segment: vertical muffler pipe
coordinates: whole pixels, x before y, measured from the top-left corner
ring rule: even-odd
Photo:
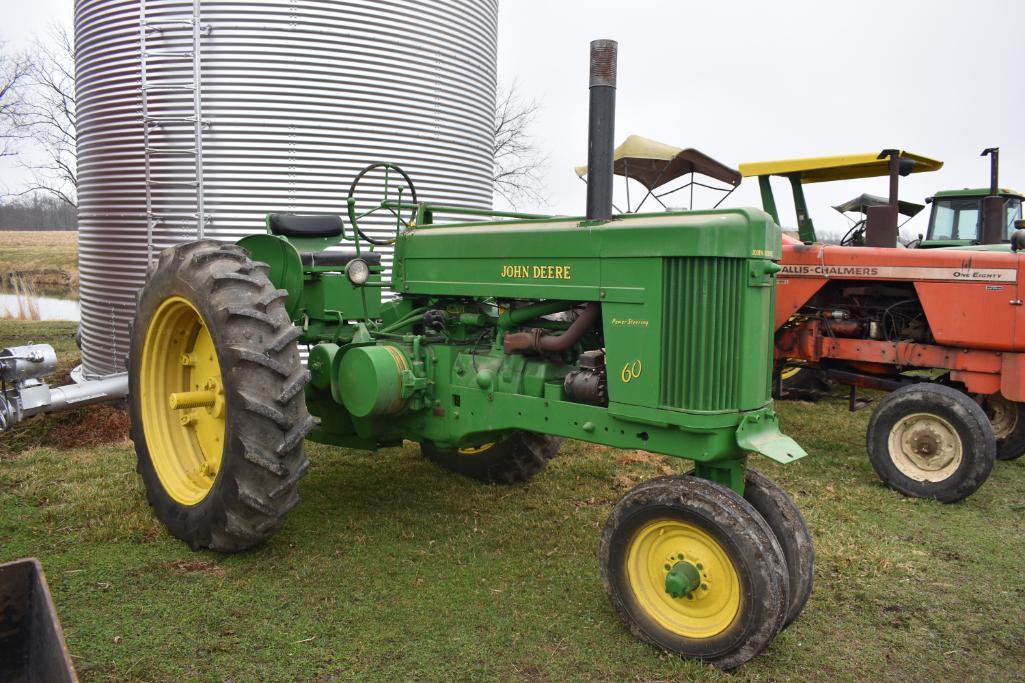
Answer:
[[[616,82],[617,70],[617,41],[602,39],[590,42],[590,89],[588,143],[588,166],[586,219],[596,221],[608,220],[612,217],[613,203],[613,162]]]
[[[994,196],[999,194],[999,185],[998,181],[999,167],[999,147],[985,148],[979,156],[990,156],[990,195]]]
[[[1006,232],[1007,227],[1004,221],[1004,201],[999,195],[999,147],[983,149],[981,156],[990,156],[990,186],[989,195],[982,200],[982,219],[979,240],[980,244],[997,244],[1005,241],[1010,237]]]

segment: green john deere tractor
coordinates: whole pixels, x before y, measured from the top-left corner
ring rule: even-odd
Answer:
[[[1025,227],[1022,221],[1022,203],[1025,198],[1021,193],[999,186],[999,147],[983,149],[981,156],[990,156],[990,186],[986,188],[967,188],[960,190],[941,191],[925,200],[932,205],[927,231],[924,238],[920,235],[914,246],[918,248],[947,248],[1003,251],[1020,249],[1021,235],[1015,240],[1015,232]]]
[[[600,543],[601,574],[614,607],[637,636],[671,652],[732,668],[756,655],[799,614],[812,588],[813,554],[809,533],[795,504],[776,484],[744,466],[751,451],[786,464],[805,453],[780,431],[770,396],[775,261],[781,250],[780,230],[766,213],[753,209],[641,214],[611,220],[612,140],[615,82],[615,42],[592,43],[589,210],[584,219],[473,211],[420,203],[409,177],[393,164],[376,164],[362,171],[349,190],[348,223],[338,216],[269,215],[265,232],[233,245],[201,240],[162,251],[139,298],[130,355],[133,436],[149,501],[169,531],[195,548],[240,552],[269,538],[299,500],[297,484],[309,467],[303,440],[365,450],[419,441],[424,455],[444,468],[487,482],[513,485],[533,477],[558,453],[563,437],[694,460],[694,473],[648,480],[625,495],[613,509]],[[372,212],[390,212],[398,218],[394,236],[384,240],[366,228]],[[438,223],[436,214],[471,214],[475,222]],[[377,246],[395,245],[389,278]],[[371,183],[376,193],[372,210],[358,211]],[[310,349],[305,365],[298,344]]]

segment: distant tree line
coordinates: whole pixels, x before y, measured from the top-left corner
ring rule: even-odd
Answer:
[[[76,208],[55,196],[38,193],[16,197],[0,202],[0,231],[19,230],[77,230]]]

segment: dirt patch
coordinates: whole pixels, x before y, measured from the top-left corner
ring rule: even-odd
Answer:
[[[633,451],[623,451],[617,454],[617,460],[623,464],[636,464],[657,465],[664,464],[665,456],[659,455],[645,451],[635,450]]]
[[[0,442],[0,460],[14,459],[31,449],[44,447],[62,449],[93,447],[104,445],[128,443],[130,422],[127,412],[122,406],[110,404],[102,404],[52,414],[35,416],[13,427]]]
[[[130,422],[127,411],[122,408],[111,405],[99,405],[74,411],[68,414],[69,420],[55,427],[50,433],[49,445],[58,448],[87,447],[128,441]]]
[[[199,574],[217,576],[223,576],[227,573],[224,568],[212,561],[201,559],[191,559],[187,560],[175,560],[166,564],[180,574]]]

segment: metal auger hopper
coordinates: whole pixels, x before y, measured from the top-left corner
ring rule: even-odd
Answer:
[[[48,683],[77,682],[78,678],[73,668],[60,625],[40,563],[31,557],[0,565],[0,681],[15,683],[43,682]]]

